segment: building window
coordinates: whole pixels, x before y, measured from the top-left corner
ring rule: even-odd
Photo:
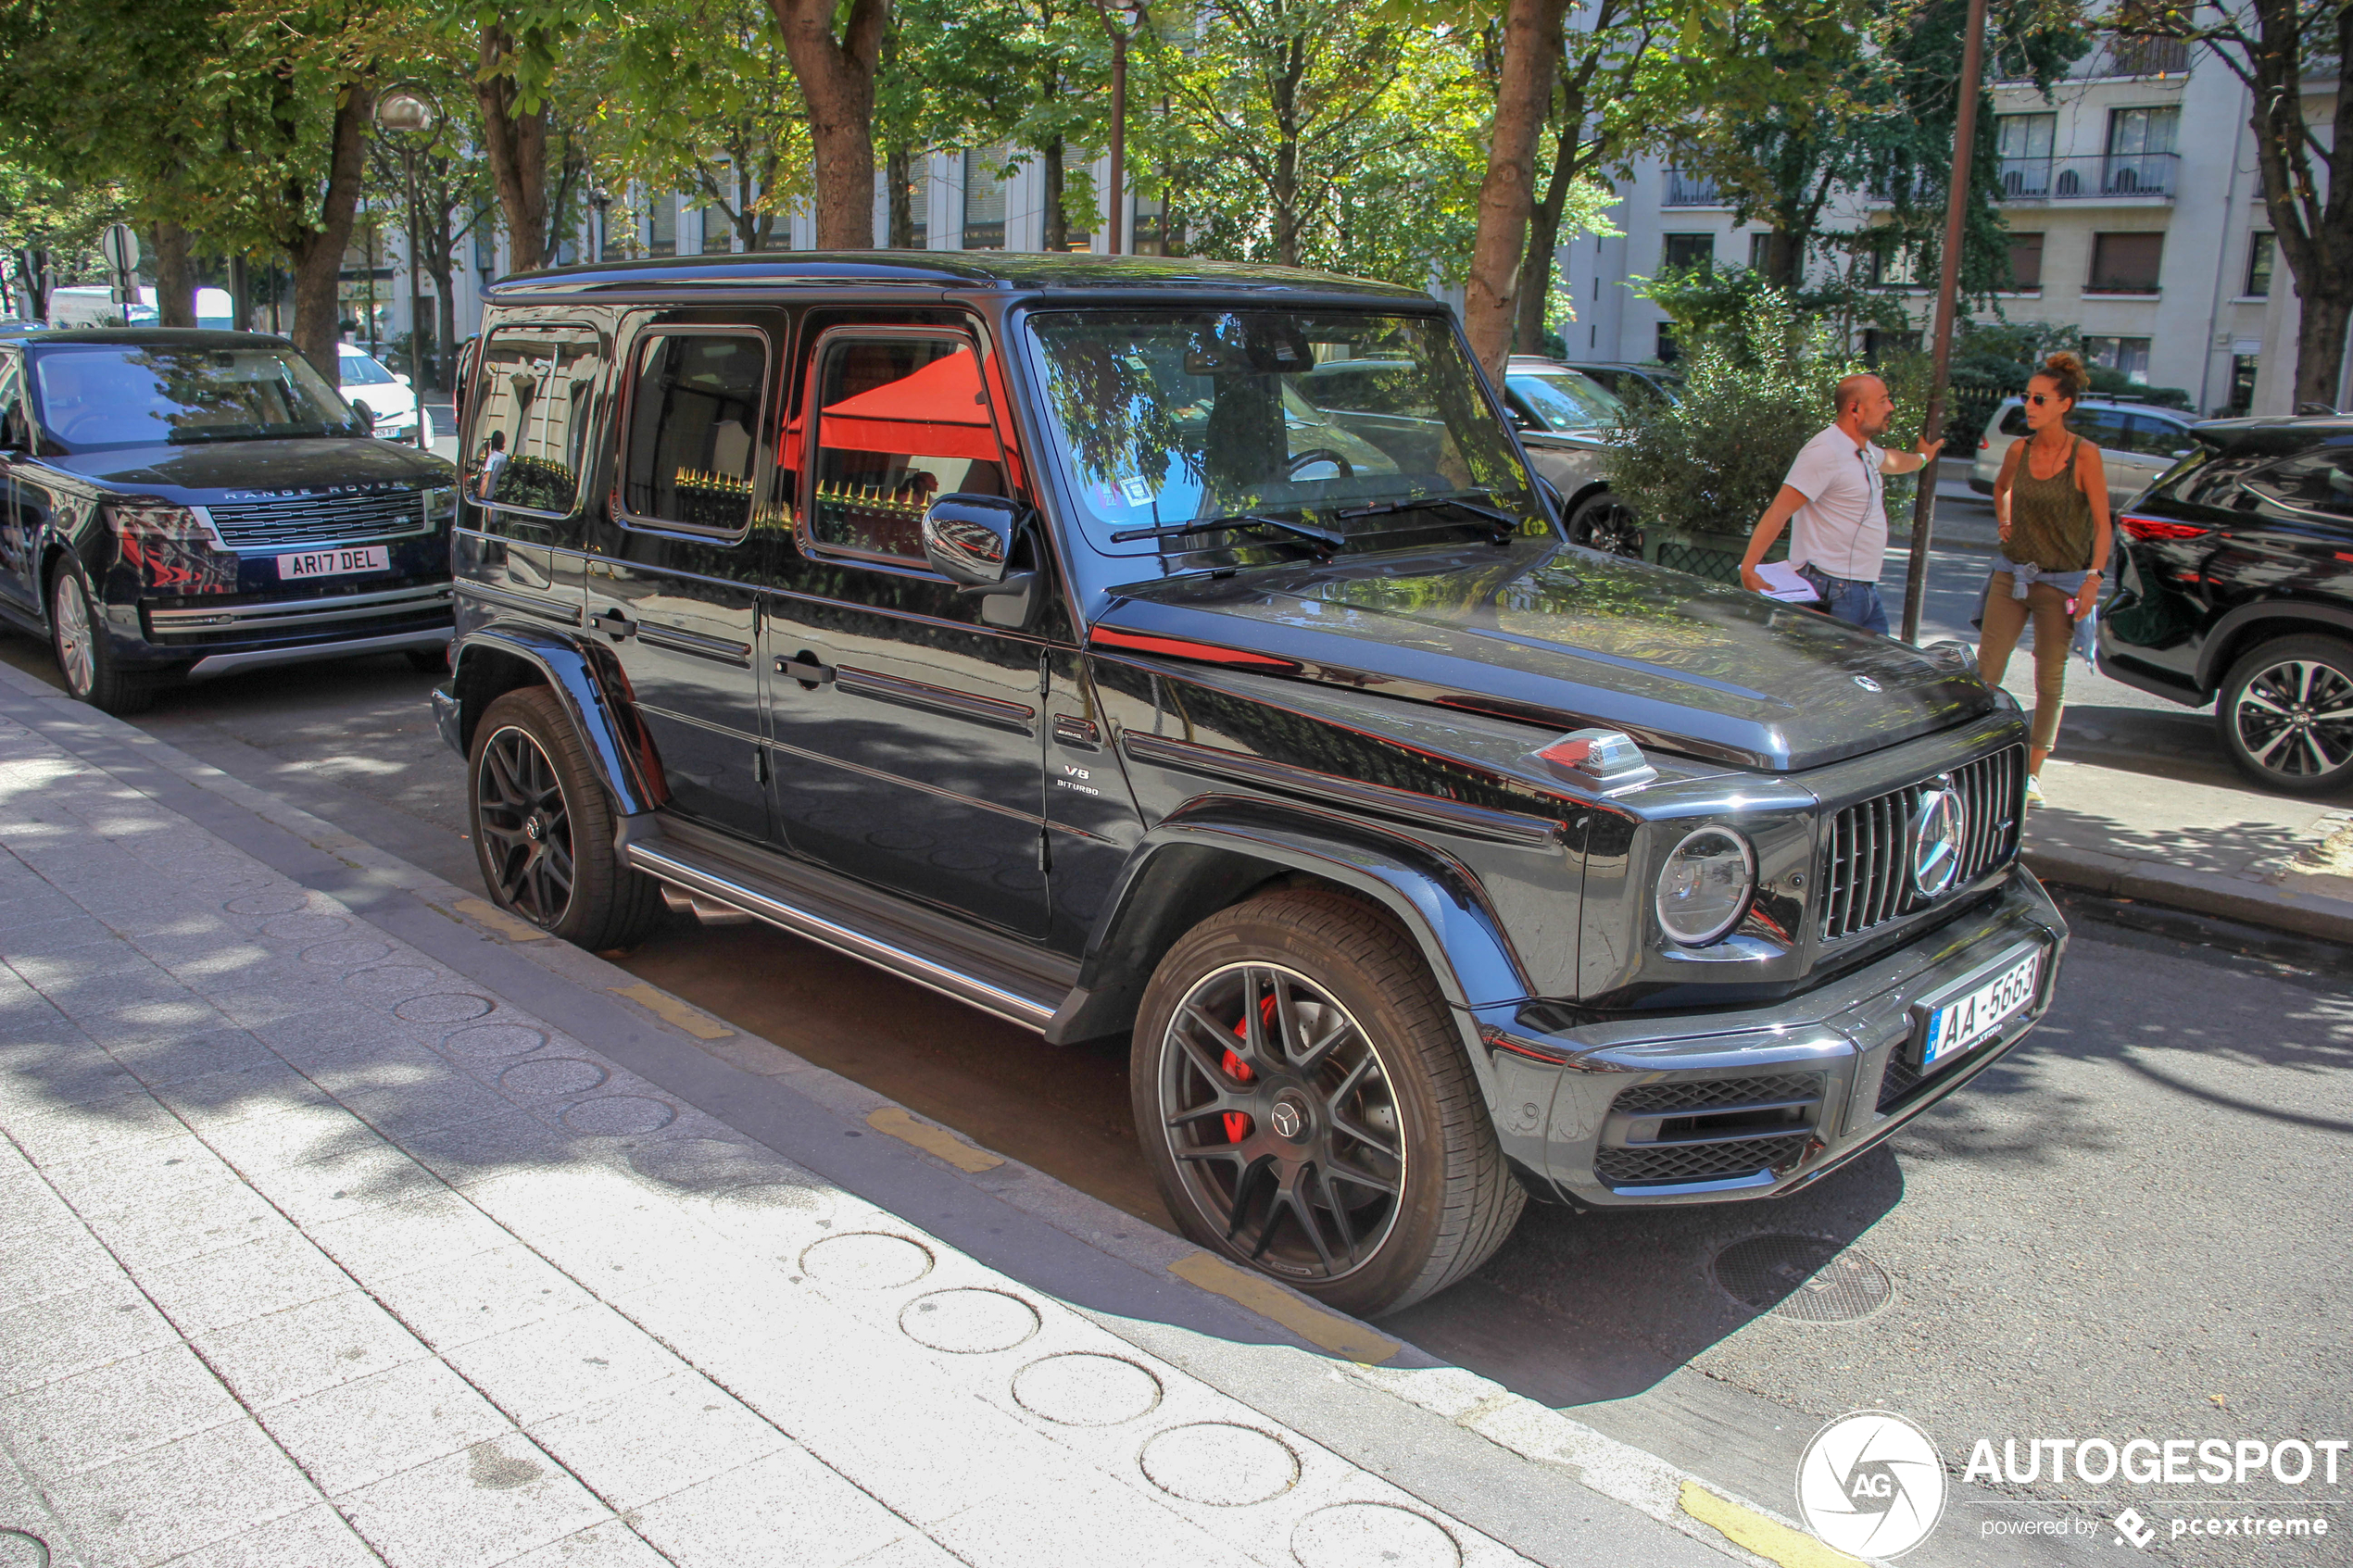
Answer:
[[[722,254],[731,252],[734,247],[735,231],[728,210],[722,204],[711,203],[701,209],[701,249],[704,254]]]
[[[1668,207],[1711,207],[1723,205],[1718,184],[1712,176],[1690,173],[1670,167],[1666,172],[1667,188],[1665,205]]]
[[[2009,236],[2008,252],[2013,288],[2019,291],[2039,291],[2041,287],[2045,235],[2040,232],[2014,232]]]
[[[2231,360],[2230,388],[2225,411],[2230,416],[2245,416],[2252,411],[2259,357],[2253,355],[2233,355]]]
[[[1916,248],[1899,245],[1875,250],[1871,252],[1869,273],[1871,283],[1883,286],[1911,288],[1925,286],[1921,278],[1921,255]]]
[[[2135,384],[2146,384],[2152,339],[2143,337],[2130,337],[2086,335],[2082,339],[2085,358],[2090,365],[2122,372]]]
[[[1879,367],[1889,356],[1918,353],[1921,347],[1922,334],[1919,331],[1891,331],[1873,328],[1863,332],[1862,357],[1867,364]]]
[[[909,182],[908,197],[910,216],[910,247],[917,249],[928,248],[928,208],[930,159],[926,157],[915,160],[915,169]]]
[[[1714,263],[1716,237],[1713,233],[1668,233],[1664,236],[1662,272],[1672,272],[1711,269]]]
[[[2139,38],[2114,36],[2107,45],[2105,68],[2095,74],[2133,77],[2183,74],[2188,70],[2189,45],[2185,40],[2161,37]]]
[[[1167,255],[1169,239],[1164,200],[1138,197],[1133,206],[1130,250],[1135,255]],[[1081,248],[1075,233],[1072,238],[1073,249]],[[1088,249],[1091,245],[1091,234],[1088,238]]]
[[[1681,352],[1674,339],[1674,324],[1670,320],[1656,323],[1654,358],[1661,364],[1675,364],[1681,357]]]
[[[1748,247],[1748,266],[1755,270],[1765,270],[1769,265],[1771,254],[1772,231],[1767,231],[1750,234]]]
[[[2244,295],[2247,296],[2267,297],[2271,291],[2275,255],[2275,232],[2266,231],[2251,233]]]
[[[665,194],[649,196],[647,231],[647,251],[651,257],[668,257],[676,254],[677,205],[674,197]]]
[[[2050,193],[2056,119],[2053,112],[1997,116],[1997,176],[2005,199],[2046,197]]]
[[[1006,200],[1004,187],[997,172],[1005,160],[1005,150],[1000,147],[968,149],[963,155],[963,185],[962,246],[964,250],[1003,249],[1006,242],[1005,228]]]
[[[2179,109],[2170,106],[2119,108],[2110,112],[2102,189],[2107,194],[2164,193],[2171,190]]]
[[[2161,232],[2106,232],[2094,235],[2094,255],[2087,292],[2151,294],[2158,291],[2164,236]]]

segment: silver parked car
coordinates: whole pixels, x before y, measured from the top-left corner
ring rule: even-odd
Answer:
[[[2111,509],[2120,509],[2197,444],[2190,433],[2193,417],[2173,409],[2087,396],[2077,403],[2069,420],[2070,430],[2099,446],[2109,490]],[[2022,399],[2014,396],[2004,401],[1989,420],[1977,450],[1970,485],[1978,493],[1991,495],[2010,445],[2028,433]]]
[[[1591,376],[1559,362],[1534,356],[1512,356],[1506,366],[1504,392],[1506,408],[1535,469],[1559,491],[1566,503],[1564,516],[1574,542],[1628,557],[1640,557],[1642,541],[1629,511],[1605,485],[1600,460],[1626,412],[1624,402]]]

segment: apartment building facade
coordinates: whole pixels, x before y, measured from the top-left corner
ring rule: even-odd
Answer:
[[[2209,55],[2176,43],[2106,39],[2045,94],[2028,82],[1997,83],[1982,109],[1994,117],[1998,181],[2018,286],[1976,319],[2073,325],[2082,333],[2089,358],[2149,386],[2183,388],[2197,411],[2291,411],[2298,312],[2291,275],[2278,257],[2257,169],[2247,88]],[[1577,239],[1561,251],[1579,320],[1563,331],[1572,352],[1607,359],[1651,360],[1667,345],[1665,313],[1637,294],[1639,280],[1698,263],[1753,265],[1762,261],[1765,229],[1739,222],[1713,183],[1653,158],[1618,185],[1615,237]],[[1825,226],[1857,227],[1871,222],[1875,205],[1867,192],[1845,194]],[[1933,307],[1928,290],[1889,283],[1924,326]],[[2334,79],[2306,83],[2313,97],[2334,94]]]

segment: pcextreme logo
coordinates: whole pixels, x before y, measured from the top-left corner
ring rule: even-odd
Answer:
[[[1927,1537],[1944,1513],[1947,1478],[1936,1449],[1925,1432],[1906,1418],[1881,1411],[1862,1411],[1832,1420],[1813,1436],[1800,1459],[1796,1487],[1800,1517],[1816,1537],[1837,1550],[1889,1559],[1912,1549]]]

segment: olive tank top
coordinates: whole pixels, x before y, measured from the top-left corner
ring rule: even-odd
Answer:
[[[2011,529],[2002,552],[2011,560],[2054,571],[2077,571],[2089,569],[2095,535],[2090,501],[2078,482],[2076,466],[2081,437],[2075,437],[2058,474],[2045,480],[2032,474],[2031,451],[2023,452],[2010,491]]]

